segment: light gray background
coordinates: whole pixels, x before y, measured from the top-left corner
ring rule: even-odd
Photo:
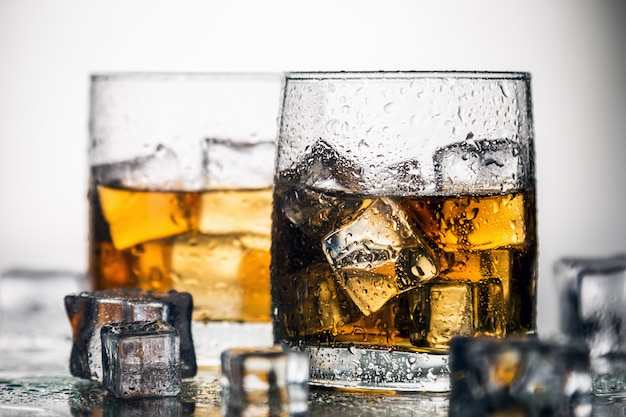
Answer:
[[[108,71],[258,71],[315,70],[508,70],[532,72],[535,121],[540,243],[539,329],[550,333],[556,326],[556,300],[551,274],[553,262],[562,255],[603,255],[626,250],[626,48],[623,44],[626,9],[619,0],[534,0],[518,1],[480,0],[466,1],[270,0],[163,1],[153,0],[0,0],[0,270],[17,267],[83,270],[86,266],[87,210],[87,133],[89,73]]]

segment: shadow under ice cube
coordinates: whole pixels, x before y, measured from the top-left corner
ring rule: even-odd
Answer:
[[[267,348],[232,348],[223,352],[221,356],[222,375],[221,384],[223,389],[222,402],[222,414],[228,417],[252,415],[277,416],[305,416],[307,411],[309,364],[308,358],[303,352],[283,350],[279,345]]]
[[[104,325],[114,323],[161,320],[173,326],[177,331],[180,338],[181,372],[183,378],[192,377],[197,373],[197,367],[191,331],[191,317],[193,306],[192,296],[188,293],[173,291],[161,293],[136,289],[121,289],[79,293],[81,294],[65,296],[65,307],[72,328],[73,342],[70,360],[70,371],[73,376],[102,382],[102,351],[101,330]]]
[[[103,385],[118,398],[160,397],[175,396],[180,392],[181,386],[180,339],[175,328],[168,324],[161,321],[144,322],[138,321],[127,323],[117,323],[104,325],[101,330],[102,345],[103,377]]]
[[[377,311],[389,300],[395,296],[435,277],[439,271],[432,250],[416,235],[399,206],[387,198],[378,198],[352,222],[342,228],[331,233],[324,238],[322,244],[323,250],[341,285],[365,316]]]
[[[179,402],[176,397],[154,397],[127,399],[119,398],[107,394],[103,401],[102,408],[102,417],[133,417],[156,416],[179,417],[188,416],[192,415],[195,410],[194,404]],[[79,417],[78,413],[75,417]]]
[[[588,349],[580,346],[563,344],[535,339],[510,339],[456,337],[450,343],[450,361],[451,385],[449,417],[513,416],[530,417],[550,416],[555,417],[590,417],[592,413],[591,380],[589,369]]]

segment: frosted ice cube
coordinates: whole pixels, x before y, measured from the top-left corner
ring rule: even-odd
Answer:
[[[447,350],[450,342],[454,336],[475,336],[479,335],[504,336],[506,331],[506,325],[507,312],[504,300],[501,281],[496,278],[486,278],[475,282],[469,281],[456,281],[434,280],[421,285],[407,294],[411,313],[410,340],[416,346],[424,346],[436,349]]]
[[[523,166],[521,161],[519,143],[506,139],[486,140],[471,140],[455,143],[437,150],[434,155],[435,175],[439,190],[449,192],[490,191],[502,192],[517,189],[524,178],[522,171]]]
[[[412,317],[412,324],[410,332],[410,338],[412,343],[417,346],[426,346],[437,349],[447,349],[451,338],[458,335],[473,335],[472,304],[473,300],[471,284],[463,282],[448,282],[444,281],[431,284],[427,284],[410,293]]]
[[[324,332],[330,332],[336,335],[338,327],[356,320],[362,316],[353,304],[342,291],[338,290],[336,280],[328,264],[319,264],[312,265],[293,274],[294,279],[279,290],[286,293],[281,298],[292,305],[283,305],[278,309],[278,320],[288,320],[294,324],[291,328],[297,329],[298,335],[292,333],[291,337],[296,337],[314,335]],[[302,294],[309,294],[303,298]]]
[[[479,281],[485,278],[497,278],[500,282],[505,303],[509,300],[509,294],[510,278],[512,266],[512,256],[509,250],[503,250],[475,251],[469,251],[447,252],[441,259],[441,267],[440,276],[444,277],[449,280],[469,280],[475,282]]]
[[[125,188],[138,189],[166,190],[183,189],[184,180],[178,157],[174,151],[163,145],[158,145],[150,155],[137,158],[132,160],[108,164],[98,165],[93,168],[93,175],[96,183],[101,184],[112,185]]]
[[[407,194],[419,192],[423,187],[423,180],[419,162],[415,160],[408,160],[381,167],[379,167],[368,174],[367,177],[368,188],[374,189],[379,193],[386,193],[395,194],[402,193]]]
[[[288,182],[296,182],[314,189],[323,190],[345,191],[350,190],[354,191],[361,189],[363,170],[357,162],[352,160],[339,151],[325,140],[321,139],[308,149],[308,151],[299,161],[294,170],[283,172],[282,175],[286,178]]]
[[[543,416],[566,417],[572,416],[583,417],[592,415],[591,379],[589,371],[589,360],[587,348],[579,346],[535,339],[497,338],[477,338],[457,337],[452,340],[450,346],[450,366],[451,384],[449,417],[477,417],[501,415],[537,417]]]
[[[560,330],[575,343],[584,344],[590,349],[594,392],[601,393],[622,393],[626,391],[626,254],[600,258],[561,258],[555,264],[555,278],[559,292],[560,310]]]
[[[277,195],[281,208],[289,220],[307,235],[312,236],[324,235],[338,228],[342,224],[349,222],[368,206],[372,201],[371,199],[355,198],[344,196],[337,196],[320,192],[307,187],[299,187]]]
[[[199,231],[206,234],[249,233],[255,233],[269,236],[271,231],[272,190],[268,185],[266,188],[257,190],[213,190],[202,193],[200,202]]]
[[[241,188],[252,189],[269,187],[272,183],[273,179],[275,152],[275,141],[264,141],[253,143],[238,142],[227,139],[207,138],[204,142],[203,150],[204,154],[203,159],[204,168],[206,172],[206,188]]]
[[[103,376],[103,385],[118,398],[131,398],[159,396],[175,396],[181,391],[180,339],[175,328],[164,322],[158,321],[139,321],[123,323],[106,324],[101,328]]]
[[[285,350],[278,346],[266,348],[232,348],[223,352],[221,356],[222,375],[221,384],[223,389],[222,402],[222,409],[223,415],[231,416],[254,415],[287,416],[304,416],[307,412],[309,361],[307,356],[301,352]]]
[[[612,257],[602,258],[563,258],[557,261],[554,266],[556,283],[559,289],[560,305],[560,326],[563,333],[568,336],[578,340],[584,340],[587,344],[593,357],[597,357],[608,354],[626,354],[626,254]]]
[[[502,281],[498,278],[487,278],[473,283],[473,306],[474,310],[473,314],[474,322],[473,326],[475,335],[502,336],[506,334],[506,326],[508,315],[506,306]]]
[[[438,269],[432,250],[415,234],[400,207],[387,198],[381,198],[376,200],[351,223],[327,235],[322,242],[322,248],[341,285],[364,314],[368,315],[378,310],[390,299],[400,293],[431,279],[437,275]]]
[[[171,254],[171,272],[173,289],[194,294],[194,320],[239,320],[243,318],[254,321],[267,320],[270,309],[270,295],[269,272],[271,239],[269,235],[208,235],[191,233],[178,236],[174,239]],[[211,271],[209,275],[205,271]]]
[[[197,368],[193,343],[191,335],[191,316],[193,305],[191,294],[173,291],[161,293],[136,289],[122,289],[79,293],[65,296],[65,307],[72,329],[73,343],[70,361],[71,374],[78,377],[102,382],[102,345],[100,331],[105,324],[126,322],[163,320],[172,325],[177,331],[180,338],[181,366],[182,377],[190,377],[196,374]]]

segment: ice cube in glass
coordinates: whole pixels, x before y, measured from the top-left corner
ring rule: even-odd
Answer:
[[[272,180],[275,152],[275,141],[241,142],[234,141],[229,138],[206,138],[203,144],[203,166],[205,171],[206,187],[211,189],[220,188],[231,188],[241,182],[241,175],[246,176],[246,185],[252,189],[257,188],[265,188]]]
[[[440,191],[451,192],[483,191],[494,192],[504,192],[516,189],[518,184],[523,182],[521,154],[519,147],[519,143],[508,139],[482,139],[478,140],[471,137],[464,141],[456,143],[437,149],[433,157],[435,168],[435,177]]]
[[[351,223],[327,235],[322,242],[323,250],[341,285],[365,316],[379,310],[387,301],[399,294],[433,278],[437,275],[438,267],[432,251],[413,230],[401,208],[388,198],[378,198]]]
[[[410,338],[412,345],[440,349],[444,352],[454,336],[475,336],[484,335],[501,337],[506,334],[505,321],[507,314],[500,280],[496,278],[486,278],[475,282],[469,281],[449,281],[437,279],[420,286],[407,293],[411,311]]]

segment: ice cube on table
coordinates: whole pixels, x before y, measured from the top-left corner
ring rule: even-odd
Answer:
[[[626,255],[622,254],[600,258],[561,258],[554,265],[555,278],[559,294],[560,310],[560,328],[563,334],[570,338],[571,343],[585,344],[590,349],[594,393],[612,395],[619,392],[622,397],[626,389]]]
[[[261,188],[266,188],[272,183],[274,169],[275,149],[275,141],[239,142],[228,139],[214,138],[206,138],[203,144],[203,162],[205,173],[205,186],[209,188],[241,188],[242,184],[248,189]]]
[[[284,350],[279,346],[263,348],[232,348],[223,352],[221,356],[221,364],[222,370],[221,383],[223,391],[222,396],[222,415],[231,416],[258,415],[283,416],[304,416],[307,412],[309,361],[305,353],[296,351]]]
[[[520,184],[525,180],[522,170],[522,163],[519,143],[506,139],[487,139],[477,140],[471,139],[438,149],[433,156],[437,184],[440,191],[459,193],[474,192],[503,192],[518,189]]]
[[[452,340],[450,346],[450,367],[451,383],[449,417],[513,416],[536,417],[548,416],[561,417],[591,417],[592,410],[591,382],[588,351],[584,346],[534,339],[505,338],[501,339],[482,337],[478,338],[458,337]]]
[[[559,290],[560,306],[560,327],[562,332],[569,337],[586,342],[593,357],[597,357],[609,354],[626,354],[626,255],[617,255],[612,257],[600,258],[561,258],[554,264],[555,279]]]
[[[420,283],[426,282],[437,275],[438,267],[433,252],[413,230],[400,207],[388,198],[378,198],[352,222],[326,236],[322,242],[322,248],[340,283],[365,316],[378,310],[390,299],[400,293],[415,287]]]
[[[65,307],[72,329],[73,341],[70,362],[70,371],[73,376],[102,382],[102,344],[100,332],[103,325],[115,323],[162,320],[173,326],[178,332],[180,339],[181,373],[183,378],[195,376],[197,368],[191,330],[191,317],[193,306],[192,296],[188,293],[173,291],[161,293],[136,289],[120,289],[86,292],[65,296]]]
[[[101,328],[103,376],[103,385],[118,398],[128,398],[174,396],[180,392],[181,387],[180,339],[175,328],[162,320],[106,324]]]
[[[502,293],[502,284],[498,278],[487,278],[476,282],[468,281],[457,281],[435,280],[425,283],[407,293],[411,313],[410,340],[416,346],[423,346],[435,349],[447,350],[453,337],[458,336],[475,336],[479,335],[504,336],[506,332],[506,325],[507,312]]]

